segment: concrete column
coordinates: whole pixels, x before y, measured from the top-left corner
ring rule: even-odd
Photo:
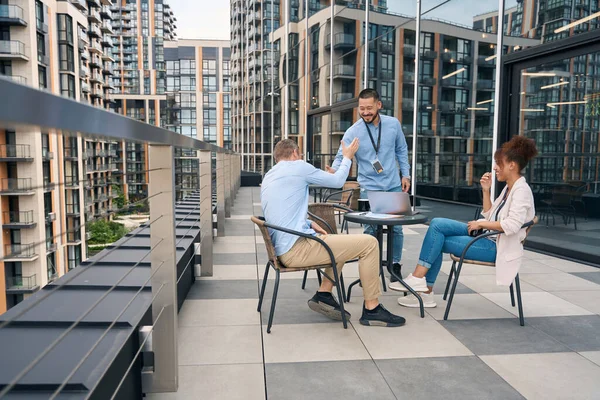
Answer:
[[[213,246],[212,191],[212,176],[211,151],[200,151],[200,210],[201,216],[200,220],[201,230],[201,234],[200,251],[202,259],[201,266],[201,276],[213,276],[213,265],[212,250]]]
[[[178,388],[177,297],[177,287],[175,247],[175,197],[174,152],[172,146],[158,145],[149,145],[148,149],[149,165],[149,182],[150,230],[152,251],[148,257],[151,261],[152,285],[152,295],[156,296],[152,305],[152,310],[154,329],[152,335],[152,347],[154,354],[154,371],[143,375],[143,389],[144,393],[169,392],[176,392]]]
[[[225,185],[226,187],[225,176],[225,154],[221,153],[217,153],[217,186],[216,190],[217,196],[217,236],[221,237],[225,235],[224,225],[225,221],[225,212],[226,192]]]

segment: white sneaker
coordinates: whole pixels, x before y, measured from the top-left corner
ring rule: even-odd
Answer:
[[[410,294],[408,296],[398,297],[398,304],[405,307],[415,308],[419,308],[419,301],[414,295]],[[433,290],[430,294],[422,293],[421,296],[423,303],[424,308],[435,308],[437,305],[434,299]]]
[[[425,292],[429,290],[426,281],[425,277],[421,278],[414,277],[411,273],[404,279],[404,283],[411,287],[414,291],[419,292]],[[388,287],[392,290],[406,292],[410,291],[404,287],[400,282],[391,282]]]

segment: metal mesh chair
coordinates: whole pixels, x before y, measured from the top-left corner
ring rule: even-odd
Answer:
[[[327,276],[323,271],[319,272],[332,281],[337,290],[338,299],[344,299],[341,287],[341,279],[338,279],[337,266],[334,254],[324,241],[314,236],[274,225],[268,223],[261,217],[252,216],[251,219],[259,228],[263,237],[268,256],[268,261],[266,265],[258,303],[257,311],[260,312],[265,291],[269,272],[272,267],[275,271],[276,275],[272,300],[267,329],[267,333],[270,333],[272,325],[279,285],[281,273],[314,270],[319,270],[331,267],[335,278]],[[283,265],[276,255],[274,246],[271,239],[268,229],[271,229],[280,231],[319,242],[325,248],[329,255],[330,259],[330,263],[323,265],[319,265],[303,267],[287,267]],[[347,329],[347,321],[344,309],[344,302],[339,300],[343,326]]]
[[[460,257],[450,253],[450,256],[453,262],[444,293],[443,299],[446,300],[447,298],[451,283],[454,276],[454,281],[451,289],[444,316],[444,320],[447,320],[458,281],[461,269],[463,264],[468,264],[495,267],[495,263],[491,262],[485,262],[474,260],[464,259],[469,248],[477,241],[491,236],[500,234],[502,232],[496,231],[491,231],[476,237],[468,243]],[[519,275],[517,274],[514,281],[515,289],[511,283],[510,288],[511,303],[514,308],[515,306],[515,301],[514,290],[516,289],[520,325],[524,327],[524,320],[521,295]],[[524,224],[521,228],[527,228],[526,232],[528,235],[532,226],[538,223],[538,217],[534,217],[534,219]]]

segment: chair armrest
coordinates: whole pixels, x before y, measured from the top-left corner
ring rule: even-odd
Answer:
[[[332,251],[328,245],[324,241],[317,237],[312,235],[297,231],[282,227],[278,226],[265,222],[264,226],[268,228],[280,231],[297,236],[306,238],[307,239],[316,241],[324,247],[328,254],[330,258],[331,264],[335,274],[337,274],[336,262],[335,257]]]
[[[351,208],[344,206],[340,204],[333,204],[333,206],[334,208],[342,210],[348,212],[355,212]]]
[[[464,259],[469,248],[476,242],[481,239],[496,235],[503,233],[504,232],[498,231],[490,231],[476,237],[467,244],[461,255],[461,261],[464,260]],[[529,221],[522,225],[521,229],[530,227],[537,223],[537,218],[536,216],[533,220]]]
[[[324,224],[329,231],[329,233],[333,233],[333,229],[329,223],[320,217],[314,214],[309,211],[308,214],[310,218],[315,220],[319,222]]]
[[[322,200],[322,202],[326,202],[330,199],[329,198],[335,195],[341,194],[349,192],[354,192],[355,189],[345,189],[347,190],[336,191],[329,194]]]

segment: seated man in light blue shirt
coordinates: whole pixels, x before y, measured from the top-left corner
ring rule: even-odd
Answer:
[[[361,198],[366,198],[366,191],[408,192],[410,185],[410,166],[408,162],[408,147],[400,123],[396,118],[380,114],[379,110],[383,107],[376,90],[367,88],[360,92],[358,111],[361,118],[345,132],[342,141],[346,145],[356,138],[360,140],[361,145],[355,156],[358,166],[358,182],[361,188]],[[396,274],[400,275],[403,240],[402,225],[394,226],[393,269]],[[327,167],[328,171],[333,173],[338,169],[342,161],[342,149],[341,146],[331,168]],[[364,233],[376,236],[376,226],[366,224]],[[391,278],[392,283],[395,278]]]
[[[264,177],[261,189],[261,205],[266,222],[289,229],[313,235],[318,235],[330,248],[336,258],[338,274],[347,261],[359,258],[359,273],[365,299],[360,323],[364,325],[391,326],[400,326],[405,323],[405,319],[390,313],[379,303],[378,298],[381,294],[379,283],[379,246],[377,240],[369,235],[328,235],[317,223],[307,220],[309,193],[309,183],[331,188],[338,188],[342,186],[348,175],[352,159],[358,148],[358,138],[347,145],[342,145],[343,158],[336,173],[331,174],[316,168],[302,160],[297,144],[293,140],[287,139],[277,143],[274,150],[275,159],[277,163]],[[279,261],[287,267],[298,267],[330,264],[329,255],[324,246],[316,241],[275,230],[269,230]],[[323,279],[319,290],[308,302],[309,308],[333,319],[341,320],[342,316],[339,304],[332,295],[333,283],[328,279]],[[329,276],[333,276],[331,267],[324,271]]]

